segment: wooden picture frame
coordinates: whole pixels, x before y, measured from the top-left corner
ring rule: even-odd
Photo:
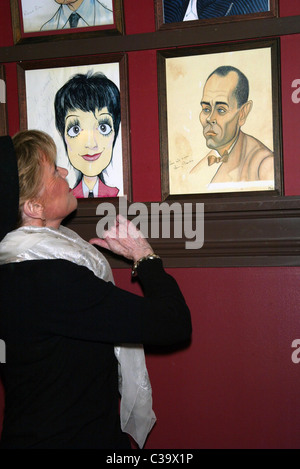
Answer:
[[[81,173],[76,163],[73,167],[75,152],[77,157],[82,154],[79,146],[81,140],[72,138],[81,132],[80,125],[86,131],[80,134],[85,140],[96,133],[96,142],[92,147],[81,139],[86,151],[88,158],[80,158],[80,166],[86,160],[93,165],[101,164],[101,158],[111,156],[107,167],[97,175],[97,184],[94,188],[94,200],[98,202],[104,198],[112,202],[117,202],[118,198],[124,196],[131,201],[131,182],[129,130],[127,64],[127,54],[117,54],[102,56],[90,56],[75,58],[22,62],[17,65],[19,97],[20,121],[20,130],[35,129],[44,131],[52,136],[57,146],[57,165],[64,167],[68,170],[68,181],[71,188],[77,188],[75,195],[81,201],[86,202],[87,194],[78,192],[86,174],[85,180],[92,175],[87,172]],[[103,106],[101,113],[92,99],[87,106],[85,111],[81,111],[79,97],[74,97],[68,89],[67,94],[75,103],[73,108],[61,117],[63,129],[58,130],[55,114],[58,108],[55,98],[59,90],[65,87],[66,83],[73,83],[74,76],[79,74],[85,79],[83,84],[79,89],[77,84],[73,86],[82,93],[90,94],[90,89],[87,82],[91,83],[90,77],[94,79],[99,72],[104,74],[105,81],[104,85],[94,81],[92,85],[94,90],[93,99],[102,99],[104,91],[109,86],[107,106]],[[118,87],[120,95],[120,102],[117,109],[116,97],[111,101],[112,92],[116,93]],[[67,134],[67,125],[73,128],[77,127],[76,133],[70,138]],[[117,111],[122,115],[117,132]],[[77,143],[77,148],[70,148],[70,141]],[[59,103],[63,103],[65,98],[60,97]],[[95,161],[89,158],[96,155]],[[96,151],[100,144],[102,150]],[[68,114],[72,114],[68,123]],[[92,119],[87,122],[80,119]],[[76,123],[72,124],[72,120],[76,119]]]
[[[123,0],[105,0],[100,4],[98,0],[83,0],[83,2],[94,2],[91,8],[96,9],[89,19],[89,12],[85,19],[81,19],[77,26],[71,28],[67,16],[71,10],[66,6],[59,5],[55,0],[22,0],[11,0],[11,8],[14,44],[33,42],[54,41],[63,39],[86,38],[104,36],[119,35],[123,35]],[[66,14],[60,9],[66,8]],[[92,26],[83,26],[91,22]]]
[[[165,10],[164,0],[155,0],[155,12],[156,30],[167,29],[187,28],[204,25],[233,22],[266,18],[278,17],[278,0],[268,0],[268,10],[262,11],[243,14],[231,13],[234,2],[215,2],[220,3],[221,8],[225,7],[224,13],[218,14],[216,8],[209,6],[208,11],[203,11],[201,20],[197,15],[197,10],[196,3],[190,4],[188,0],[168,0],[170,4],[174,3],[174,8],[170,8],[167,13]],[[188,6],[191,10],[189,18],[191,19],[186,21],[186,16],[188,13]],[[169,15],[166,21],[166,14]],[[196,2],[198,0],[192,0],[192,2]],[[176,4],[180,4],[177,9]]]
[[[162,199],[187,196],[199,198],[216,197],[224,193],[235,196],[258,194],[281,195],[283,191],[282,156],[281,122],[280,115],[280,85],[279,42],[275,40],[256,41],[159,51],[157,55],[158,65],[160,139]],[[240,70],[248,79],[250,95],[246,98],[247,104],[237,106],[237,98],[233,103],[236,107],[233,127],[229,128],[226,123],[228,112],[232,112],[230,106],[223,108],[213,99],[211,112],[222,114],[222,121],[220,117],[213,121],[214,129],[207,128],[207,109],[203,109],[203,98],[208,101],[206,82],[210,75],[220,66],[229,66]],[[226,81],[225,90],[229,85],[228,79],[236,81],[223,100],[230,100],[238,80],[237,72],[222,69],[222,73],[228,73],[223,77],[214,75],[208,83],[217,82],[213,87],[213,94],[218,88],[221,80]],[[213,165],[208,164],[208,153],[220,154],[214,150],[228,148],[229,158],[227,163],[220,161]],[[241,113],[249,103],[247,113],[242,117]],[[263,169],[267,169],[266,162],[269,170],[263,174]]]
[[[6,91],[6,78],[4,65],[0,65],[0,136],[3,136],[8,134],[8,123],[7,112]]]

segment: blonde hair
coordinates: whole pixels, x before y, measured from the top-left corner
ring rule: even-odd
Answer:
[[[44,162],[55,163],[56,157],[56,146],[53,139],[47,133],[37,130],[28,130],[19,132],[12,138],[16,156],[18,168],[19,184],[19,225],[22,225],[23,204],[28,200],[33,200],[37,198],[42,188],[42,182],[43,170],[42,163]]]

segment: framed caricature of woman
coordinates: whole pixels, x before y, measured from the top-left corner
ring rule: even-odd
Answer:
[[[43,63],[43,68],[37,68],[37,63],[26,64],[26,71],[19,65],[19,84],[22,96],[27,95],[21,102],[21,128],[45,130],[53,137],[58,149],[57,164],[68,169],[68,182],[77,198],[117,197],[130,194],[129,179],[129,158],[127,132],[127,116],[125,103],[127,99],[126,85],[124,81],[125,56],[120,56],[118,60],[99,63],[89,63],[74,65],[75,59],[69,59],[70,66],[55,66],[49,61]]]

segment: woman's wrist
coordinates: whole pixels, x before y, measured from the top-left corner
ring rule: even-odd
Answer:
[[[152,252],[147,255],[142,257],[134,262],[132,269],[132,273],[131,271],[133,277],[137,275],[137,270],[140,264],[145,261],[147,260],[160,259],[160,256]]]
[[[132,258],[133,262],[134,263],[138,262],[140,259],[152,254],[153,254],[153,251],[151,247],[149,247],[145,248],[136,250],[135,251]]]

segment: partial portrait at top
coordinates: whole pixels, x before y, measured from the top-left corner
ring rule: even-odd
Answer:
[[[112,25],[114,21],[113,0],[42,0],[21,0],[23,25],[25,33],[43,31],[50,31],[92,27],[99,26]]]
[[[217,0],[163,0],[164,20],[165,23],[169,23],[196,20],[205,20],[213,18],[234,16],[241,15],[245,15],[270,11],[270,1],[268,0]]]

